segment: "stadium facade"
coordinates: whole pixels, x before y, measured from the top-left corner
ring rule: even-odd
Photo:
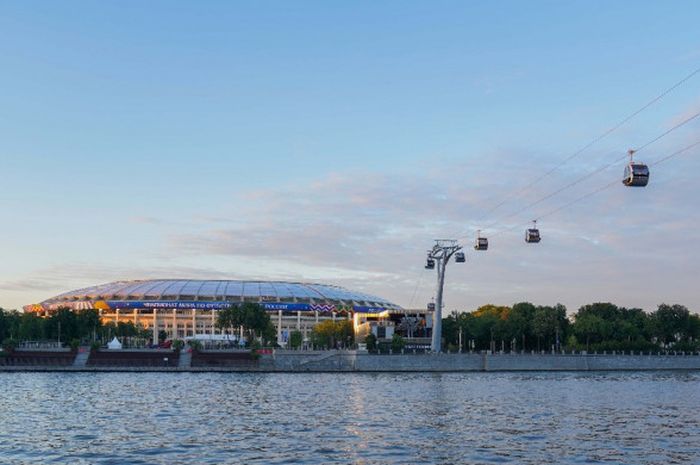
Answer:
[[[97,309],[103,322],[131,322],[153,331],[153,340],[157,342],[159,331],[165,331],[170,339],[220,339],[226,336],[215,325],[217,312],[233,304],[247,302],[258,303],[270,313],[277,330],[279,342],[283,345],[291,331],[298,330],[307,338],[314,325],[324,320],[341,318],[354,319],[356,326],[369,318],[386,316],[390,313],[403,313],[403,308],[382,298],[332,285],[273,281],[212,280],[139,280],[113,282],[67,292],[35,305],[27,305],[24,311],[49,312],[65,307],[75,310]]]

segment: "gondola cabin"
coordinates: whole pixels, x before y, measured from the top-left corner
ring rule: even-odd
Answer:
[[[539,230],[536,228],[530,228],[526,230],[525,237],[525,241],[528,243],[539,243],[541,239]]]
[[[465,254],[462,252],[456,252],[455,255],[455,262],[459,263],[463,263],[466,261]]]
[[[488,239],[484,237],[478,237],[474,246],[474,250],[484,251],[488,249]]]
[[[434,269],[435,267],[435,260],[431,258],[428,258],[426,262],[425,269]]]
[[[643,187],[647,185],[649,180],[649,169],[647,165],[640,163],[631,162],[625,167],[624,176],[622,181],[625,186],[632,187]]]

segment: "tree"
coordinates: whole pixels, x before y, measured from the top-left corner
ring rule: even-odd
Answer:
[[[521,350],[528,350],[527,341],[533,337],[532,322],[535,313],[536,307],[532,304],[528,302],[522,302],[514,305],[511,310],[509,320],[510,331],[513,338],[520,342]]]
[[[369,352],[373,352],[377,350],[377,338],[373,333],[369,333],[366,337],[364,342],[365,342],[367,349]]]
[[[19,319],[18,339],[23,341],[32,340],[41,340],[47,338],[47,330],[48,322],[34,313],[22,313]],[[49,334],[48,337],[52,337]]]
[[[296,330],[291,332],[289,339],[290,347],[295,350],[300,348],[303,342],[303,335],[300,331]]]
[[[232,328],[242,327],[248,341],[250,342],[256,338],[256,335],[260,335],[265,339],[271,336],[270,327],[274,328],[269,315],[262,306],[256,303],[246,302],[241,304],[234,304],[218,312],[215,326],[223,331]]]
[[[404,348],[406,343],[405,342],[404,338],[400,335],[394,332],[391,343],[391,347],[393,352],[399,352]]]
[[[576,316],[574,325],[573,326],[573,331],[579,340],[584,339],[586,340],[586,351],[590,350],[590,345],[591,341],[597,342],[604,339],[606,331],[605,327],[606,325],[605,321],[600,317],[592,313],[583,313]]]
[[[532,330],[538,341],[538,350],[540,350],[540,340],[544,338],[545,346],[548,347],[555,345],[558,350],[561,341],[565,336],[565,330],[568,326],[568,321],[566,317],[566,308],[560,303],[553,307],[547,306],[537,306],[534,314],[532,324]]]
[[[652,316],[655,322],[655,335],[660,342],[668,345],[688,338],[688,334],[690,319],[690,315],[688,309],[681,305],[674,305],[660,304]]]
[[[0,307],[0,345],[3,347],[7,346],[8,349],[13,349],[16,344],[16,338],[18,337],[21,317],[17,311],[7,311]]]
[[[344,347],[348,347],[352,345],[354,341],[354,330],[352,322],[348,320],[339,320],[337,321],[327,320],[319,323],[313,328],[311,335],[311,339],[314,346],[327,348]]]

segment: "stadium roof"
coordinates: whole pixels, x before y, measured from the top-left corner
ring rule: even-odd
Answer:
[[[331,285],[293,282],[226,280],[154,280],[118,281],[66,292],[39,304],[44,308],[55,308],[61,306],[67,306],[75,308],[92,308],[91,303],[102,302],[109,307],[124,308],[155,308],[154,302],[177,304],[178,308],[217,308],[232,302],[255,302],[264,303],[267,309],[314,310],[319,304],[328,307],[347,308],[352,307],[359,311],[370,311],[374,309],[402,309],[399,306],[379,297]],[[274,303],[297,304],[282,308]],[[168,305],[158,305],[162,308]]]

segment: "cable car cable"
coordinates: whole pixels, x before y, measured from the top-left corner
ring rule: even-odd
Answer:
[[[412,306],[419,288],[422,282],[423,277],[425,273],[425,269],[424,268],[420,270],[419,277],[418,279],[411,298],[407,309],[411,309]]]
[[[599,168],[582,176],[550,193],[543,196],[512,213],[502,217],[481,229],[487,230],[499,224],[503,221],[513,217],[543,202],[568,189],[597,174],[603,171],[629,156],[626,154]],[[635,153],[646,148],[683,126],[692,121],[700,116],[700,110],[694,114],[683,120],[649,141],[634,149]]]
[[[520,189],[512,192],[506,196],[506,198],[484,213],[477,221],[481,220],[506,203],[512,198],[519,195],[528,190],[537,183],[557,170],[562,166],[578,156],[586,150],[600,141],[621,127],[635,117],[676,89],[700,72],[700,68],[697,68],[683,78],[668,88],[641,107],[624,118],[616,124],[588,143],[568,157],[540,176]]]
[[[537,221],[555,214],[577,203],[614,186],[620,182],[617,180],[611,182],[572,200],[559,207],[538,216]],[[700,140],[691,144],[649,164],[649,166],[654,166],[664,162],[674,157],[682,154],[700,145]],[[497,236],[522,226],[526,223],[518,223],[491,234],[492,237]]]

